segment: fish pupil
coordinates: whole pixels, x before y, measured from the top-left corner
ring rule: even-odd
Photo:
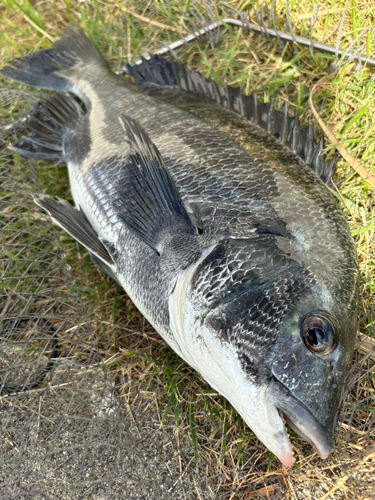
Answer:
[[[301,333],[306,347],[315,353],[321,355],[325,355],[332,351],[335,346],[335,328],[331,320],[327,317],[317,313],[305,317],[301,327]]]
[[[325,334],[323,330],[319,328],[315,327],[316,328],[310,328],[307,333],[306,337],[307,343],[313,347],[319,347],[323,345],[325,340]]]

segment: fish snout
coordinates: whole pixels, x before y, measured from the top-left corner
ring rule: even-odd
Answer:
[[[316,450],[320,458],[324,459],[328,457],[332,447],[332,439],[333,429],[328,429],[322,425],[306,406],[290,393],[288,389],[275,379],[271,383],[268,388],[267,392],[270,402],[277,408],[284,418],[287,425],[301,437],[313,446]]]

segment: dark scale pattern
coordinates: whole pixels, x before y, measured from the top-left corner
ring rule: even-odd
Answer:
[[[207,235],[228,234],[239,237],[249,237],[256,229],[262,219],[279,219],[268,200],[277,194],[277,187],[273,179],[273,172],[266,168],[251,172],[249,176],[244,175],[244,165],[250,166],[249,158],[241,152],[228,158],[224,161],[220,158],[215,158],[218,154],[218,149],[215,155],[211,155],[216,168],[210,171],[199,164],[193,165],[188,170],[178,169],[174,166],[175,180],[177,185],[182,187],[181,195],[187,207],[199,203],[199,214]],[[265,188],[258,189],[262,181]],[[230,163],[230,170],[227,164]]]
[[[301,268],[300,264],[281,251],[273,238],[264,236],[246,240],[229,239],[219,244],[213,251],[201,264],[197,270],[191,284],[195,294],[207,301],[207,305],[211,305],[214,299],[216,305],[229,300],[233,297],[242,293],[249,288],[257,288],[265,285],[287,270]]]
[[[299,301],[311,293],[311,289],[316,283],[314,276],[296,261],[288,257],[278,246],[272,237],[263,236],[249,240],[236,240],[230,239],[218,245],[197,270],[191,285],[193,299],[200,303],[204,301],[206,311],[210,311],[210,323],[224,316],[227,322],[226,331],[226,338],[236,349],[247,375],[255,375],[263,364],[263,355],[271,349],[277,338],[279,325],[286,314],[298,308]]]
[[[246,294],[256,299],[263,293],[270,294],[278,279],[284,280],[288,273],[302,278],[302,266],[279,249],[273,238],[269,237],[259,237],[254,239],[244,240],[236,240],[230,239],[218,245],[215,249],[202,263],[196,272],[191,285],[194,294],[199,301],[203,299],[208,308],[220,306]],[[246,307],[246,315],[250,309]],[[284,300],[279,296],[280,301]]]
[[[236,347],[240,361],[247,376],[258,376],[267,370],[263,362],[263,353],[270,350],[274,345],[277,338],[279,325],[286,315],[297,308],[300,300],[314,284],[314,279],[307,270],[300,268],[293,270],[289,270],[276,277],[256,298],[250,297],[248,308],[242,308],[242,312],[236,309],[236,323],[231,333],[230,340]]]
[[[161,150],[165,149],[174,160],[169,166],[184,203],[200,219],[207,235],[230,235],[239,238],[253,236],[259,222],[265,219],[278,219],[287,224],[287,229],[295,238],[288,251],[311,272],[327,279],[327,284],[332,292],[350,303],[352,310],[356,307],[353,301],[353,280],[357,275],[355,249],[345,220],[335,201],[314,172],[285,147],[265,132],[236,115],[196,96],[169,89],[164,91],[163,99],[183,110],[188,111],[201,120],[201,124],[177,121],[161,108],[158,123],[150,115],[144,123],[151,136],[156,128],[162,136],[161,142],[154,132],[153,139]],[[196,133],[198,126],[205,130],[205,139]],[[173,121],[173,135],[170,135],[169,121]],[[220,131],[221,135],[209,128],[206,123]],[[187,142],[190,148],[180,147]],[[223,136],[228,137],[232,142],[227,142]]]

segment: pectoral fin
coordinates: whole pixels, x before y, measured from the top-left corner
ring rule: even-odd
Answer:
[[[140,238],[158,253],[167,267],[175,269],[181,269],[188,266],[196,257],[199,253],[199,243],[198,232],[191,220],[184,206],[175,184],[167,168],[159,151],[146,132],[137,121],[124,116],[119,116],[119,122],[124,131],[124,138],[128,142],[130,150],[124,165],[127,171],[123,184],[119,190],[113,204],[123,222]]]

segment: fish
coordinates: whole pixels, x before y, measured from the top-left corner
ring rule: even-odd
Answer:
[[[300,127],[297,118],[289,116],[286,106],[279,110],[226,85],[218,85],[176,61],[153,56],[138,66],[128,64],[129,77],[117,76],[79,27],[71,24],[51,47],[11,61],[1,71],[4,77],[30,86],[55,92],[30,110],[24,125],[27,131],[11,148],[20,155],[67,165],[74,206],[66,200],[36,193],[33,200],[61,227],[86,248],[96,264],[123,287],[135,305],[167,343],[187,363],[194,368],[211,387],[227,399],[262,443],[286,466],[292,466],[294,458],[287,425],[312,445],[323,460],[329,456],[346,378],[351,366],[356,334],[359,297],[359,272],[355,248],[346,220],[327,186],[332,180],[334,162],[322,159],[322,145],[313,142],[311,127]]]

